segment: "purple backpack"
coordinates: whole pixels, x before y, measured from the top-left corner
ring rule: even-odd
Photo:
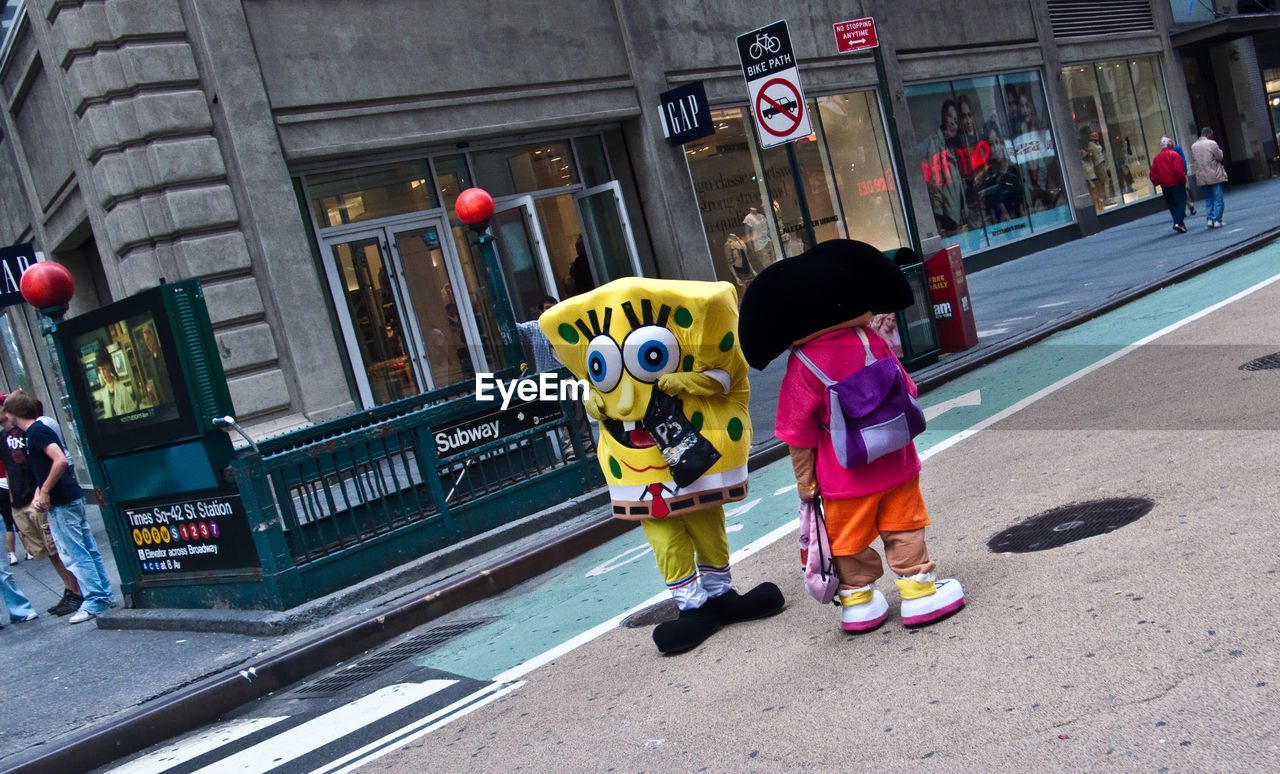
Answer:
[[[800,535],[799,539],[805,586],[808,593],[820,602],[827,603],[834,602],[839,586],[839,579],[836,572],[820,500],[801,502],[799,510]]]
[[[838,382],[831,380],[798,348],[794,350],[795,355],[826,385],[830,403],[830,425],[828,429],[838,462],[845,468],[853,468],[867,464],[885,455],[903,448],[925,429],[924,415],[916,401],[911,395],[896,360],[891,357],[877,360],[873,354],[865,332],[860,326],[854,329],[861,340],[865,351],[864,367]]]

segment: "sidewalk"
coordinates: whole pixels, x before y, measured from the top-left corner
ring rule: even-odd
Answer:
[[[288,613],[242,613],[230,611],[114,611],[98,623],[72,624],[44,613],[61,596],[60,584],[48,562],[21,562],[10,569],[41,615],[33,622],[8,625],[0,633],[0,661],[11,681],[0,728],[0,771],[84,771],[200,725],[226,711],[423,623],[535,575],[634,525],[610,519],[602,496],[588,496],[509,526],[503,533],[483,536]],[[980,335],[979,345],[968,352],[949,354],[913,375],[924,390],[1058,330],[1280,236],[1280,179],[1227,189],[1223,229],[1207,230],[1201,217],[1188,220],[1190,234],[1175,235],[1163,211],[1094,235],[973,274],[968,278]],[[752,374],[754,423],[758,442],[771,436],[773,399],[780,374],[776,363],[768,372]],[[760,442],[753,467],[781,456]],[[101,547],[108,546],[97,508],[89,508]],[[109,574],[118,579],[109,551],[103,550]]]

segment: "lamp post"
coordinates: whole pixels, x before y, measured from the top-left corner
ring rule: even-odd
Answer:
[[[476,243],[480,248],[489,287],[493,295],[493,310],[508,366],[517,366],[523,360],[523,348],[517,334],[515,315],[510,303],[496,251],[495,239],[488,231],[489,220],[495,209],[492,197],[481,188],[468,188],[460,193],[455,203],[455,211],[459,219],[476,233]]]
[[[57,326],[68,310],[68,305],[74,293],[75,283],[70,271],[63,265],[50,261],[39,261],[23,271],[19,283],[19,289],[24,299],[37,310],[41,328],[48,351],[51,364],[55,367],[55,380],[58,396],[65,409],[74,417],[75,413],[71,405],[67,388],[67,368],[54,339]]]

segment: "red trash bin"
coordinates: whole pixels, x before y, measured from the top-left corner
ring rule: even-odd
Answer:
[[[941,349],[945,352],[958,352],[976,346],[978,339],[961,252],[958,245],[949,245],[924,261]]]

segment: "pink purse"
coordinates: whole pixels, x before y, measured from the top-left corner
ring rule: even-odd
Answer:
[[[820,499],[801,503],[799,509],[800,532],[799,543],[804,571],[804,583],[809,594],[819,602],[834,603],[839,587],[839,579],[836,573]]]

